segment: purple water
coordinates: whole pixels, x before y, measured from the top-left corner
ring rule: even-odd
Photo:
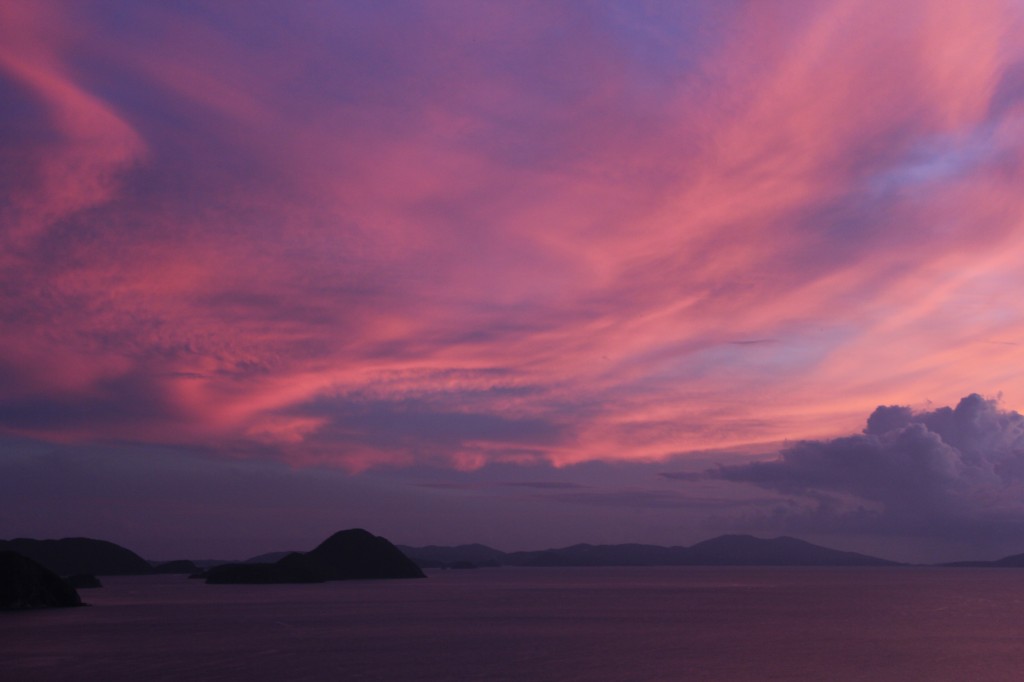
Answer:
[[[503,568],[434,572],[428,580],[330,583],[320,585],[214,586],[176,576],[104,578],[105,588],[81,591],[90,608],[0,614],[0,678],[5,682],[44,680],[290,680],[964,680],[1018,679],[1024,667],[1024,571],[1009,569],[536,568]]]

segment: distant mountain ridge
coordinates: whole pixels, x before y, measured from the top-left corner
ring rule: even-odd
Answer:
[[[240,563],[246,563],[250,564],[255,563],[273,563],[278,561],[289,555],[298,552],[292,551],[279,551],[275,552],[268,552],[245,560]],[[236,562],[221,562],[224,563],[238,563]]]
[[[965,561],[951,562],[940,564],[940,566],[947,567],[970,567],[993,568],[1017,568],[1024,567],[1024,554],[1015,554],[991,561]]]
[[[896,566],[904,564],[868,555],[828,548],[787,536],[765,539],[747,535],[724,535],[688,546],[665,546],[633,543],[609,545],[579,544],[566,547],[529,551],[506,552],[478,543],[449,546],[432,545],[419,547],[404,545],[393,546],[421,568],[485,566],[730,566]],[[79,537],[56,540],[17,539],[0,541],[0,551],[14,551],[35,561],[58,575],[139,575],[194,568],[185,561],[147,562],[134,552],[109,541]],[[1023,552],[990,561],[971,560],[931,564],[943,567],[1024,568]],[[271,552],[245,560],[251,565],[275,564],[293,555],[299,557],[314,554],[316,550],[307,553]],[[309,574],[308,562],[293,558],[284,562],[287,567]],[[192,561],[200,569],[239,563],[221,560]],[[348,539],[369,542],[360,531]],[[314,578],[321,579],[322,567],[313,567]]]
[[[499,550],[477,543],[454,546],[441,546],[433,545],[422,547],[413,547],[398,545],[397,548],[423,568],[438,568],[447,566],[460,562],[468,562],[478,565],[501,565],[508,554]]]
[[[461,562],[488,563],[512,566],[730,566],[895,566],[900,563],[863,554],[832,549],[787,536],[765,539],[747,535],[723,535],[688,547],[635,544],[602,545],[580,544],[562,548],[534,551],[504,552],[479,544],[450,547],[431,546],[423,547],[398,546],[407,555],[423,567],[438,567]]]

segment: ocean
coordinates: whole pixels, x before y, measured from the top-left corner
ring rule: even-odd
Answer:
[[[634,567],[626,568],[509,568],[432,571],[426,580],[336,582],[316,585],[210,585],[180,576],[105,577],[104,588],[80,591],[89,608],[0,613],[0,677],[4,682],[76,680],[104,682],[169,680],[288,681],[351,680],[495,680],[538,681],[631,680],[1014,680],[1024,675],[1024,571],[1010,569],[864,568]]]

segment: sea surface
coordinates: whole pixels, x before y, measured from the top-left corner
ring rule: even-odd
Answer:
[[[180,576],[105,577],[104,588],[80,591],[89,608],[0,613],[0,677],[4,682],[75,680],[106,682],[153,680],[309,681],[318,680],[514,680],[518,681],[629,680],[1015,680],[1024,677],[1024,569],[633,567],[629,568],[504,568],[431,572],[426,580],[336,582],[317,585],[210,585]]]

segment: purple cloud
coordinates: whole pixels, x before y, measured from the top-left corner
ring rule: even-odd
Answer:
[[[971,393],[955,406],[917,412],[906,406],[879,406],[869,417],[863,433],[834,439],[801,441],[785,448],[775,460],[722,466],[706,471],[704,477],[754,485],[793,497],[792,503],[774,508],[772,524],[816,532],[847,532],[920,535],[995,543],[1015,536],[1024,526],[1024,416],[1014,411],[1001,409],[997,401]]]

